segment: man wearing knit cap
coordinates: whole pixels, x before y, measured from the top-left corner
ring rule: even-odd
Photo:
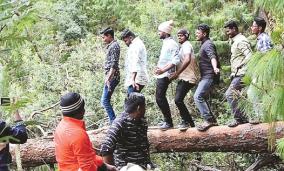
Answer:
[[[55,145],[55,152],[56,158],[58,165],[60,171],[109,171],[118,171],[115,167],[108,164],[104,164],[102,159],[99,155],[98,157],[92,146],[92,144],[86,131],[85,124],[83,120],[82,121],[85,111],[84,107],[85,103],[84,100],[79,94],[75,93],[67,93],[61,97],[60,104],[63,118],[58,125],[55,131],[54,139]]]
[[[175,42],[171,36],[171,34],[173,27],[173,21],[171,20],[161,23],[158,28],[158,33],[160,37],[163,41],[162,49],[161,50],[158,63],[156,68],[154,72],[156,75],[157,80],[156,85],[156,102],[158,105],[164,117],[164,121],[160,127],[163,130],[165,130],[173,127],[173,123],[172,121],[170,108],[166,97],[166,94],[168,87],[171,82],[169,78],[169,77],[174,71],[176,66],[180,61],[178,54],[179,50],[179,45]]]
[[[197,83],[199,78],[198,68],[195,60],[194,51],[192,46],[190,42],[188,41],[189,37],[189,32],[185,29],[180,29],[177,34],[179,42],[181,45],[181,47],[179,51],[179,55],[181,60],[181,62],[177,67],[177,71],[171,75],[170,80],[172,80],[178,78],[178,83],[176,89],[175,99],[175,103],[179,110],[182,121],[180,125],[178,127],[181,131],[185,130],[190,126],[195,128],[195,124],[185,104],[184,103],[184,99],[187,94],[191,88],[192,89]]]

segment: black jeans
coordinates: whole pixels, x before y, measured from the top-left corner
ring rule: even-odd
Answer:
[[[170,83],[170,81],[168,77],[163,77],[165,78],[158,78],[156,84],[156,93],[155,98],[156,96],[156,102],[161,111],[164,116],[164,121],[168,123],[169,124],[173,124],[171,116],[171,113],[169,105],[166,97],[166,93],[168,88],[168,86]]]
[[[180,80],[177,85],[176,90],[175,99],[175,103],[179,110],[182,120],[188,123],[193,127],[195,126],[194,122],[185,104],[184,103],[184,99],[187,94],[191,88],[192,88],[196,85],[188,82],[189,81]]]

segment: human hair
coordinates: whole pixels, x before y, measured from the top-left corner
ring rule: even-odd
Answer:
[[[100,31],[100,34],[107,35],[111,35],[113,39],[114,37],[114,30],[112,28],[108,27]]]
[[[189,31],[185,29],[180,29],[177,33],[177,34],[181,34],[185,36],[187,41],[189,38]]]
[[[229,20],[229,21],[225,23],[224,28],[228,28],[231,29],[235,28],[236,31],[238,31],[238,26],[237,22],[233,20]]]
[[[210,27],[206,24],[201,24],[199,25],[198,25],[197,29],[203,31],[201,32],[206,33],[206,37],[209,37],[210,31]]]
[[[144,95],[140,94],[142,93],[133,92],[132,93],[131,92],[127,98],[126,98],[124,106],[125,112],[130,113],[131,113],[137,110],[138,106],[145,106],[145,99]]]
[[[254,20],[257,25],[257,26],[262,27],[261,32],[264,32],[266,27],[266,20],[265,22],[264,18],[260,17],[255,17]]]
[[[131,37],[135,38],[136,36],[133,32],[128,29],[124,29],[121,34],[121,39],[123,39],[131,36]]]

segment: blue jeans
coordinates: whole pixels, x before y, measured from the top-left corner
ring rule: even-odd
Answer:
[[[196,105],[200,112],[202,117],[207,121],[211,122],[215,122],[216,120],[210,109],[210,107],[208,103],[207,99],[212,88],[214,84],[213,82],[213,78],[205,78],[207,79],[202,79],[199,83],[194,95],[194,100]]]
[[[230,85],[225,94],[227,100],[230,105],[233,115],[234,113],[234,118],[238,121],[242,122],[247,120],[245,116],[243,111],[238,107],[238,100],[240,92],[244,86],[242,83],[242,77],[238,76],[236,77],[234,77]]]
[[[115,118],[116,118],[115,113],[110,102],[111,98],[112,95],[116,86],[118,85],[119,81],[119,80],[114,79],[110,81],[110,90],[106,84],[104,84],[104,87],[101,99],[101,104],[102,106],[105,110],[109,118],[111,124]]]
[[[127,88],[127,96],[129,96],[129,94],[133,92],[137,92],[140,93],[144,87],[144,85],[137,84],[139,85],[139,90],[138,90],[131,85]]]

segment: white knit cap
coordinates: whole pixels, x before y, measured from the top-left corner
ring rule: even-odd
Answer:
[[[169,21],[164,22],[159,25],[158,30],[166,33],[171,34],[172,28],[173,30],[173,20],[169,20]]]
[[[138,165],[132,163],[128,163],[127,166],[122,167],[120,170],[121,171],[146,171]]]

